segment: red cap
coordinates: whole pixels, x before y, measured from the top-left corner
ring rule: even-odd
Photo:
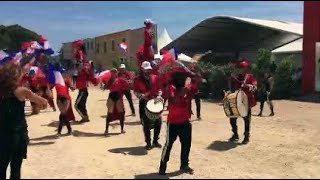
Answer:
[[[21,48],[23,50],[25,50],[31,46],[31,43],[30,42],[27,42],[23,43],[23,44]]]
[[[241,61],[238,65],[241,69],[242,68],[246,69],[250,67],[250,61],[246,60]]]
[[[49,41],[43,36],[41,36],[40,38],[40,42],[42,42]]]

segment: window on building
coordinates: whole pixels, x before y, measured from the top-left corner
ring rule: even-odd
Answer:
[[[104,51],[106,54],[107,50],[107,42],[104,42]]]
[[[124,38],[123,37],[122,42],[126,42],[126,38]]]
[[[99,53],[99,43],[97,43],[96,46],[96,52]]]
[[[115,42],[116,41],[112,40],[112,51],[115,51]]]
[[[90,45],[88,41],[86,44],[86,50],[89,51],[90,49]]]
[[[93,41],[91,41],[91,50],[93,50]]]

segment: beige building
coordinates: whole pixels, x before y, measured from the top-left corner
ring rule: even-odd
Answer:
[[[87,60],[93,60],[97,65],[101,65],[103,69],[109,69],[113,68],[114,63],[120,64],[119,63],[127,61],[128,64],[136,66],[137,64],[136,53],[141,45],[143,45],[144,41],[144,28],[134,29],[133,30],[129,29],[124,31],[117,32],[104,35],[93,38],[84,39],[87,55]],[[63,43],[62,49],[64,59],[72,59],[72,46],[70,42],[66,43]],[[153,30],[153,39],[155,54],[157,53],[157,25]],[[125,55],[120,51],[119,45],[121,42],[125,42],[128,44],[127,55]]]
[[[113,67],[114,62],[117,62],[117,64],[126,62],[131,65],[137,65],[136,53],[141,45],[143,45],[144,39],[144,28],[133,29],[133,30],[129,29],[124,31],[114,33],[101,36],[95,38],[96,47],[95,58],[94,60],[96,64],[101,64],[104,69],[109,69]],[[126,42],[128,44],[127,55],[123,54],[120,49],[118,45],[122,42]],[[157,31],[156,25],[153,31],[154,37],[153,39],[155,51],[157,50],[156,44],[157,40]]]
[[[62,56],[64,60],[69,60],[73,59],[73,55],[72,42],[66,42],[68,43],[63,43],[62,46]]]

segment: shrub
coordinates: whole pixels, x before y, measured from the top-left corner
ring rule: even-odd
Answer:
[[[205,84],[201,84],[200,88],[203,93],[203,97],[208,97],[210,93],[211,94],[211,98],[218,99],[222,99],[224,96],[223,90],[228,90],[228,78],[230,77],[231,73],[237,70],[233,67],[227,65],[221,66],[214,65],[210,63],[206,62],[202,62],[200,61],[198,66],[202,69],[204,77],[209,81]]]
[[[295,68],[295,63],[292,58],[292,56],[288,56],[283,59],[279,65],[276,71],[276,73],[274,77],[275,79],[274,90],[274,94],[275,98],[288,98],[292,96],[292,93],[294,89],[294,82],[292,78],[292,76],[296,67]]]

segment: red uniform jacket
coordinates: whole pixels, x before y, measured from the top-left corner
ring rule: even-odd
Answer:
[[[126,80],[127,85],[128,83],[127,89],[124,90],[129,90],[133,88],[132,85],[133,87],[133,82],[134,76],[132,72],[124,71],[123,73],[119,72],[118,73],[118,77],[123,79]]]
[[[170,85],[168,89],[168,93],[169,97],[175,97],[175,102],[173,102],[169,101],[168,108],[169,112],[167,121],[172,124],[181,124],[185,123],[189,121],[191,117],[191,113],[190,111],[191,105],[190,101],[192,100],[195,93],[196,93],[197,89],[191,84],[190,86],[184,88],[185,92],[185,96],[177,94],[177,90],[175,86],[174,85]]]
[[[151,73],[150,78],[151,83],[149,87],[148,87],[146,83],[148,83],[140,76],[136,77],[134,81],[134,91],[140,93],[149,93],[149,96],[148,94],[147,99],[157,98],[156,97],[158,96],[159,92],[161,89],[160,83],[159,76],[157,76],[152,74]]]
[[[245,76],[244,77],[239,74],[235,76],[238,80],[239,81],[234,81],[235,83],[236,89],[238,89],[240,88],[243,81],[245,80],[245,84],[249,84],[252,85],[257,86],[257,81],[253,74],[245,74]],[[251,92],[248,87],[243,87],[242,89],[246,94],[248,96],[250,108],[254,107],[256,104],[256,99],[252,90]]]
[[[71,80],[68,78],[64,78],[65,83],[65,87],[61,86],[55,86],[57,94],[57,97],[61,96],[66,98],[70,100],[71,100],[70,94],[69,93],[69,89],[71,85]]]
[[[89,72],[84,71],[86,70],[80,70],[78,76],[76,80],[76,88],[80,90],[82,89],[86,89],[88,86],[88,81],[89,81],[96,86],[97,84],[98,86],[98,81],[95,77],[93,72],[89,71]]]

